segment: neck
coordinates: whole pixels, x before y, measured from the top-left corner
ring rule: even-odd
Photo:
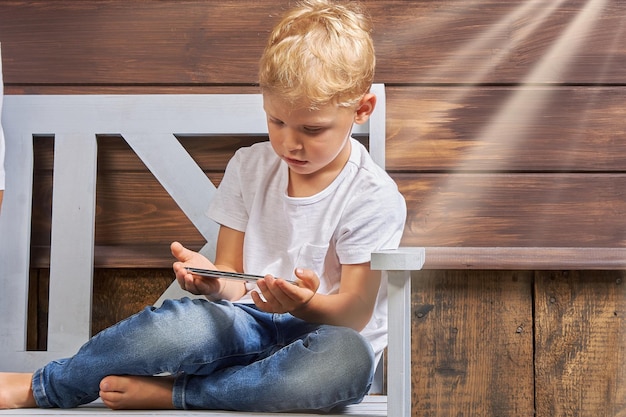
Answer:
[[[288,195],[291,197],[308,197],[316,194],[322,191],[332,183],[343,169],[350,158],[351,150],[351,142],[349,137],[346,144],[332,162],[323,168],[313,173],[304,175],[295,173],[289,169],[289,174]]]

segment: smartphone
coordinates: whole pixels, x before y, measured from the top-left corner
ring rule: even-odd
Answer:
[[[244,281],[247,282],[252,282],[265,277],[264,276],[258,275],[231,272],[215,270],[204,269],[191,267],[185,267],[187,271],[193,274],[206,277],[215,278],[221,278]],[[291,279],[286,279],[286,281],[294,283],[296,281]]]

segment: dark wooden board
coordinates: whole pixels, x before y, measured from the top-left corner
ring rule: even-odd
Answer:
[[[533,271],[429,271],[413,272],[412,317],[412,386],[413,391],[412,416],[533,416],[533,319],[531,290]]]
[[[11,0],[0,2],[0,37],[4,59],[5,82],[14,85],[103,85],[164,85],[249,84],[257,81],[257,63],[269,31],[290,3],[270,0],[208,2],[203,0],[133,1],[120,0],[44,1]],[[626,3],[619,1],[601,1],[567,0],[562,3],[546,1],[530,2],[522,0],[509,1],[483,0],[479,2],[444,0],[431,1],[369,0],[364,2],[372,16],[378,60],[377,81],[392,84],[421,83],[509,83],[530,82],[553,83],[623,83],[626,64],[626,38],[623,25]]]
[[[535,281],[535,325],[536,329],[535,356],[536,396],[537,416],[619,416],[626,410],[626,368],[623,361],[626,344],[626,329],[624,318],[626,311],[625,271],[555,271],[537,274]]]
[[[626,109],[623,103],[626,92],[626,87],[521,86],[506,87],[466,86],[462,87],[387,87],[387,169],[392,171],[429,172],[591,172],[626,171]]]
[[[403,243],[407,246],[450,246],[601,247],[625,247],[626,225],[626,173],[600,174],[521,173],[515,174],[404,174],[393,175],[407,200],[408,216]]]

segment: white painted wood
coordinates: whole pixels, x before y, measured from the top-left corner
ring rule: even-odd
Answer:
[[[6,141],[5,168],[8,173],[0,217],[0,318],[0,339],[2,343],[0,350],[13,352],[24,350],[26,345],[26,317],[28,301],[28,281],[30,249],[32,184],[33,174],[33,146],[31,136],[17,131],[3,119],[2,123],[5,131]],[[4,355],[0,353],[0,365],[5,365]],[[14,365],[13,361],[8,361],[6,365]],[[5,102],[3,115],[8,105]]]
[[[386,160],[385,162],[386,154],[385,150],[386,136],[386,98],[384,84],[373,84],[370,91],[376,94],[377,100],[376,106],[368,124],[369,132],[369,151],[372,158],[380,167],[385,168]]]
[[[423,267],[425,259],[425,248],[402,247],[396,250],[379,251],[372,254],[371,268],[388,272],[388,352],[387,371],[388,415],[396,417],[411,417],[411,411],[411,314],[411,270],[419,270]]]
[[[84,132],[103,134],[135,133],[212,134],[216,135],[237,134],[258,136],[267,134],[267,127],[260,94],[198,94],[180,95],[155,94],[153,95],[8,95],[4,97],[3,124],[5,128],[10,124],[33,133]],[[359,135],[369,134],[369,124],[354,126],[353,133]]]
[[[374,270],[400,271],[407,270],[421,270],[425,261],[425,248],[421,247],[401,247],[394,250],[384,250],[373,253],[371,263]]]
[[[387,369],[388,397],[389,401],[388,410],[390,416],[410,417],[411,413],[411,307],[410,299],[411,291],[410,271],[388,271],[388,290],[389,294],[388,321],[388,354]]]
[[[94,248],[97,144],[95,135],[70,134],[57,134],[54,145],[54,164],[51,239],[49,305],[49,327],[48,350],[71,353],[76,351],[90,336]]]
[[[319,413],[314,414],[306,413],[253,413],[201,410],[197,411],[187,410],[118,410],[114,411],[107,409],[101,402],[97,401],[91,404],[74,409],[31,409],[9,410],[0,410],[0,417],[9,416],[88,416],[92,417],[103,416],[125,417],[146,416],[195,416],[218,417],[232,417],[236,416],[249,417],[320,417]],[[322,414],[326,417],[342,416],[365,417],[387,417],[387,396],[367,396],[362,403],[350,406],[339,414]]]
[[[4,163],[4,136],[1,121],[0,119],[0,194],[3,193],[5,186],[4,182],[5,178]],[[0,45],[0,115],[1,113],[4,94],[4,89],[2,68],[1,47],[1,42]],[[1,204],[1,198],[0,200],[0,206]]]
[[[17,351],[9,351],[2,347],[2,356],[0,364],[0,372],[32,372],[48,362],[71,355],[74,351],[70,352],[62,351],[54,351],[50,350],[44,351],[25,351],[25,347]]]

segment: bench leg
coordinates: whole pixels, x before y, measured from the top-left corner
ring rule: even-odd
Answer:
[[[411,286],[410,271],[388,271],[388,318],[389,322],[388,339],[388,416],[399,417],[410,417],[411,413]]]

